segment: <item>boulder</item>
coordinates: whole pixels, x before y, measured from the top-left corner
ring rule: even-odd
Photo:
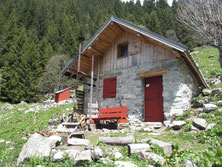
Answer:
[[[210,124],[208,124],[206,128],[206,130],[210,130],[211,129],[215,126],[217,125],[214,123]]]
[[[51,150],[54,147],[60,142],[61,142],[61,137],[57,136],[52,136],[48,138],[44,137],[39,134],[36,133],[32,135],[24,146],[23,145],[22,151],[21,151],[17,160],[17,165],[18,165],[25,160],[30,158],[31,157],[40,157],[38,158],[46,157],[50,156]]]
[[[79,146],[83,145],[88,146],[90,144],[89,140],[85,139],[74,138],[70,138],[67,140],[67,144],[70,145],[75,146]]]
[[[97,147],[92,151],[92,155],[93,159],[98,159],[103,157],[103,151],[98,147]]]
[[[202,92],[204,96],[207,96],[211,94],[212,92],[212,90],[208,89],[203,89]]]
[[[144,139],[140,142],[144,142],[143,143],[147,141],[149,141],[153,144],[155,144],[162,148],[164,152],[166,155],[170,155],[173,151],[173,145],[159,140],[151,138],[146,138],[148,139]]]
[[[89,150],[84,150],[86,151],[82,151],[77,153],[75,158],[74,161],[74,166],[75,166],[83,162],[87,162],[92,161],[91,155],[91,151]]]
[[[115,161],[115,163],[116,167],[136,167],[138,166],[130,162],[119,161]]]
[[[184,121],[173,121],[172,124],[169,125],[169,127],[175,130],[179,130],[183,127],[182,126],[186,125],[186,122]]]
[[[201,118],[197,118],[193,120],[193,125],[197,128],[201,130],[205,130],[207,126],[207,124],[206,120],[205,120]]]
[[[196,164],[189,160],[185,160],[184,163],[184,167],[197,167]]]
[[[123,155],[119,152],[115,152],[114,155],[115,159],[122,159],[123,157]]]
[[[218,106],[214,104],[204,104],[204,111],[206,112],[210,112],[218,109]]]
[[[143,158],[157,162],[162,163],[160,164],[164,164],[166,161],[163,157],[154,153],[148,152],[141,152],[141,154],[142,158]]]
[[[61,161],[64,159],[65,153],[62,151],[58,151],[60,152],[56,152],[53,157],[53,160],[54,162]]]

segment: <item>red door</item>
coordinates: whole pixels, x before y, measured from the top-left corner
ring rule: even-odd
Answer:
[[[163,89],[162,84],[162,76],[156,76],[158,77],[145,78],[145,121],[150,122],[161,122],[164,120],[163,111],[163,100],[162,93]]]

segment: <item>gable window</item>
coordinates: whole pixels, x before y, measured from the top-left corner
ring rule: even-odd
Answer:
[[[112,98],[116,97],[116,88],[117,78],[115,77],[111,77],[113,78],[108,78],[103,80],[103,98]]]
[[[118,58],[125,57],[129,56],[128,55],[128,43],[124,43],[126,44],[119,44],[118,47]]]

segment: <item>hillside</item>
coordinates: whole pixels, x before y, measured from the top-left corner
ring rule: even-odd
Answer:
[[[201,94],[193,100],[199,102],[203,99],[207,100],[214,104],[217,104],[219,108],[208,113],[203,112],[197,112],[198,108],[194,108],[188,111],[182,116],[177,118],[176,120],[184,121],[187,123],[179,130],[175,130],[168,128],[162,126],[160,129],[153,128],[153,125],[145,125],[146,128],[142,127],[139,125],[131,126],[132,129],[128,130],[109,130],[105,129],[86,133],[86,137],[95,147],[99,147],[104,151],[104,156],[111,160],[107,164],[103,164],[103,166],[115,166],[113,161],[121,160],[107,153],[117,149],[122,155],[121,161],[131,162],[141,167],[149,165],[162,166],[182,166],[185,160],[191,160],[200,167],[213,166],[211,165],[218,166],[222,165],[222,152],[221,148],[222,140],[222,128],[222,106],[221,101],[222,95],[221,90],[206,96]],[[50,106],[50,104],[44,103],[34,103],[28,104],[23,102],[19,104],[11,104],[0,102],[0,166],[16,166],[16,161],[23,146],[31,135],[36,132],[48,136],[49,131],[57,126],[62,113],[68,114],[68,113],[72,112],[73,103],[65,104],[58,106]],[[171,156],[166,156],[161,148],[155,145],[151,145],[151,151],[163,157],[168,161],[162,163],[138,159],[138,154],[128,157],[127,147],[115,146],[110,146],[106,144],[98,142],[98,138],[101,136],[117,137],[130,135],[129,134],[134,136],[137,142],[150,137],[167,142],[174,145],[174,150]],[[218,57],[218,53],[216,49],[209,47],[203,47],[199,48],[195,48],[192,56],[196,61],[205,77],[212,80],[216,77],[222,76],[222,72],[217,61]],[[73,161],[67,157],[62,161],[56,162],[52,162],[50,158],[39,159],[37,158],[32,158],[20,166],[35,166],[39,165],[44,166],[73,166]],[[204,131],[196,129],[192,126],[192,120],[195,118],[204,118],[208,124],[215,124],[213,128]],[[102,159],[82,164],[82,166],[100,166],[103,161]],[[56,124],[51,126],[48,123],[50,119],[56,119]],[[219,87],[221,88],[221,84],[215,83],[211,85],[212,88]]]

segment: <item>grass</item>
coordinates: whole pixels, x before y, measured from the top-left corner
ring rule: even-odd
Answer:
[[[0,119],[0,139],[4,139],[6,141],[10,141],[11,143],[7,145],[4,143],[0,143],[0,160],[4,161],[0,164],[0,165],[5,166],[15,166],[17,158],[22,147],[25,144],[26,140],[22,140],[22,137],[26,136],[29,137],[31,131],[41,131],[47,128],[48,124],[48,120],[59,116],[64,112],[66,108],[70,108],[73,107],[73,103],[69,104],[67,104],[46,110],[41,110],[36,113],[34,112],[30,112],[26,114],[24,114],[25,109],[26,111],[32,105],[23,105],[25,106],[14,105],[15,107],[11,110],[7,111],[0,111],[0,115],[4,117]],[[24,108],[24,111],[21,111],[17,111],[18,108]],[[0,105],[4,105],[1,101]],[[9,148],[13,148],[14,149],[9,149]],[[39,105],[43,105],[41,104],[39,103]]]
[[[207,46],[202,46],[204,47],[199,47],[194,49],[195,52],[200,52],[198,53],[192,54],[192,56],[196,63],[200,69],[204,76],[204,77],[209,78],[216,77],[214,76],[222,75],[222,70],[219,63],[219,53],[218,49],[217,49],[213,47]]]

